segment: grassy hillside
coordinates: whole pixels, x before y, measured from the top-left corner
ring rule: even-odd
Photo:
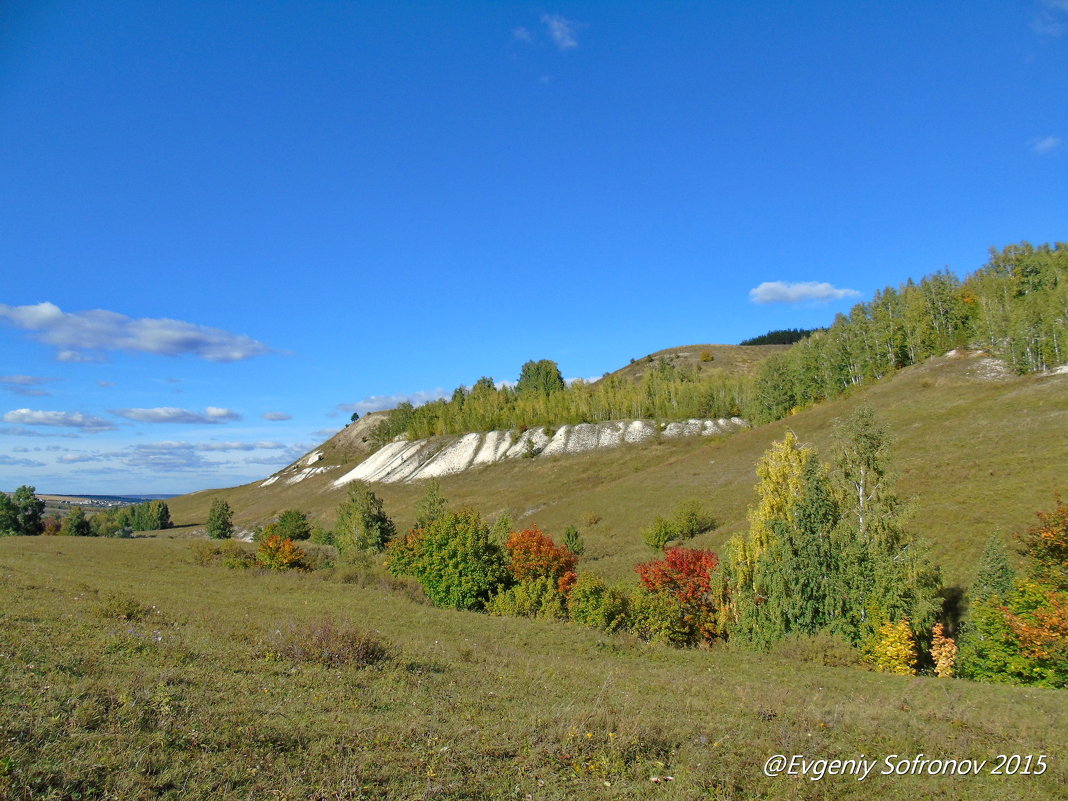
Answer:
[[[615,375],[637,382],[647,369],[661,359],[669,360],[679,367],[690,366],[696,369],[703,378],[719,372],[729,374],[753,374],[758,364],[772,354],[787,350],[788,345],[763,345],[751,346],[699,344],[665,349],[634,360],[627,365],[607,375]]]
[[[0,796],[7,799],[541,799],[793,799],[1062,798],[1067,781],[1068,705],[1064,692],[868,673],[722,649],[672,650],[565,624],[444,611],[421,604],[405,587],[385,588],[370,573],[335,575],[357,583],[326,581],[314,574],[277,575],[193,565],[188,540],[9,538],[0,541]],[[880,776],[886,757],[922,755],[995,761],[997,754],[1048,754],[1044,775],[990,776],[991,761],[979,776]],[[773,754],[880,761],[865,782],[849,776],[809,779],[763,776],[762,765]],[[387,658],[363,668],[358,661],[325,666],[292,645],[310,639],[337,646],[353,620],[388,648]]]
[[[506,510],[520,524],[534,523],[558,535],[568,523],[579,526],[587,543],[587,566],[613,577],[632,575],[632,565],[650,555],[637,533],[657,515],[669,513],[680,500],[699,497],[719,522],[718,528],[695,542],[716,549],[744,526],[747,506],[752,502],[756,462],[765,449],[789,427],[804,441],[828,453],[833,422],[861,401],[871,404],[896,438],[893,455],[902,494],[915,498],[913,527],[931,540],[948,585],[967,585],[985,540],[994,531],[1008,533],[1031,525],[1036,510],[1050,507],[1054,491],[1067,489],[1063,470],[1068,454],[1068,374],[1013,376],[982,355],[934,358],[882,382],[775,423],[723,438],[671,441],[565,457],[508,462],[442,479],[443,493],[455,504],[469,504],[492,516]],[[235,508],[237,523],[249,526],[266,521],[287,507],[303,508],[328,527],[346,491],[328,486],[341,470],[293,485],[249,486],[198,493],[169,501],[177,524],[202,525],[213,497],[225,496]],[[421,485],[385,484],[374,487],[402,528],[411,524]]]

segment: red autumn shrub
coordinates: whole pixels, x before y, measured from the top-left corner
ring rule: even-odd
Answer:
[[[556,545],[550,537],[542,532],[535,525],[528,529],[510,534],[505,546],[510,555],[510,569],[516,580],[521,582],[530,579],[541,577],[549,577],[557,581],[566,574],[574,571],[577,560],[575,555],[565,547]]]
[[[707,640],[713,639],[717,634],[715,593],[713,586],[713,576],[718,566],[718,557],[711,551],[681,547],[667,548],[662,559],[636,565],[641,585],[651,592],[664,594],[673,598],[680,604],[686,623],[696,629]]]

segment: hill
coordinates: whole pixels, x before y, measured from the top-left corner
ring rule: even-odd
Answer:
[[[732,345],[698,344],[660,350],[635,360],[624,366],[603,376],[601,380],[613,375],[637,382],[651,366],[661,360],[666,360],[678,367],[693,367],[702,378],[716,374],[752,375],[760,363],[770,355],[787,350],[789,345],[756,345],[752,346]]]
[[[760,455],[789,428],[805,442],[826,452],[834,422],[861,401],[870,404],[895,437],[892,457],[899,474],[898,490],[915,500],[912,527],[931,541],[935,560],[942,566],[947,585],[967,585],[985,540],[994,531],[1008,533],[1031,525],[1035,510],[1048,507],[1055,491],[1064,488],[1063,466],[1068,459],[1068,374],[1015,375],[985,353],[958,351],[903,370],[888,379],[802,411],[786,419],[721,438],[676,440],[535,460],[519,459],[441,478],[442,491],[453,504],[471,505],[490,517],[507,511],[520,526],[535,523],[553,534],[577,524],[587,543],[586,566],[611,577],[632,576],[632,565],[649,555],[637,532],[659,515],[667,514],[683,499],[698,498],[719,523],[694,544],[720,550],[728,537],[744,527],[756,477],[753,469]],[[235,522],[247,528],[266,522],[286,508],[301,508],[328,528],[345,493],[328,475],[315,475],[299,483],[260,487],[261,482],[231,489],[206,491],[173,499],[169,504],[176,524],[202,525],[213,497],[225,497],[235,510]],[[411,525],[423,487],[415,483],[374,485],[401,528]],[[321,464],[343,457],[342,433],[323,446]]]

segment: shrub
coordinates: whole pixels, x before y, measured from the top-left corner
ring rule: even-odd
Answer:
[[[481,608],[492,595],[512,583],[505,552],[491,537],[488,528],[477,513],[470,509],[456,512],[448,511],[424,528],[411,531],[399,545],[390,548],[386,561],[388,569],[395,575],[411,575],[419,581],[431,602],[440,607],[463,609]]]
[[[557,580],[567,573],[573,571],[576,563],[576,557],[565,547],[556,546],[551,538],[540,531],[536,525],[523,531],[512,533],[504,546],[510,554],[509,568],[516,581],[521,582],[534,578],[545,577],[552,579],[554,586]]]
[[[92,536],[94,533],[91,525],[85,515],[84,510],[80,507],[74,505],[63,519],[59,533],[64,536]]]
[[[672,522],[676,539],[691,539],[713,528],[715,524],[712,518],[704,512],[699,501],[692,498],[679,504],[673,515]]]
[[[954,640],[945,636],[942,623],[938,623],[933,627],[932,634],[931,656],[934,662],[936,675],[942,678],[951,678],[954,673],[954,665],[958,650]]]
[[[99,611],[103,617],[129,621],[135,621],[143,619],[152,613],[154,607],[143,604],[131,595],[121,592],[109,592],[102,601]]]
[[[705,550],[676,547],[665,549],[664,558],[635,566],[642,586],[650,592],[669,595],[679,604],[685,624],[708,641],[719,635],[717,619],[718,609],[714,584],[714,575],[718,566],[718,559],[715,553]]]
[[[391,658],[391,647],[380,639],[349,624],[336,624],[331,618],[327,617],[317,621],[301,624],[290,624],[286,629],[277,631],[267,644],[262,655],[269,658],[275,655],[300,663],[317,664],[332,668],[350,665],[363,668],[372,666]]]
[[[665,593],[653,592],[643,587],[637,587],[628,598],[628,629],[643,640],[680,646],[694,643],[700,638],[694,627],[686,622],[682,606],[676,598]]]
[[[385,514],[382,500],[364,483],[356,481],[350,485],[349,496],[338,508],[337,521],[335,528],[335,544],[342,553],[349,555],[357,551],[382,552],[395,535],[396,531],[393,521]]]
[[[192,558],[194,563],[201,566],[220,565],[230,568],[247,568],[255,564],[255,555],[249,551],[237,542],[233,540],[218,542],[198,540],[191,543]]]
[[[585,546],[579,530],[574,525],[570,525],[565,528],[564,535],[564,546],[576,556],[582,556],[585,552]]]
[[[42,519],[42,535],[49,536],[59,535],[62,522],[53,514]]]
[[[907,619],[897,622],[886,621],[882,624],[872,650],[872,661],[876,669],[882,672],[905,675],[914,674],[917,659],[915,643],[909,621]]]
[[[557,581],[547,576],[538,576],[523,581],[495,595],[487,605],[487,611],[492,615],[562,619],[566,618],[566,598],[558,589]]]
[[[312,543],[323,545],[336,545],[333,532],[325,528],[317,523],[312,529],[309,538]]]
[[[304,567],[303,561],[306,554],[290,539],[281,537],[275,533],[260,543],[256,556],[256,561],[265,568],[277,571]]]
[[[311,527],[306,514],[298,509],[287,509],[280,514],[276,523],[277,529],[273,532],[284,538],[295,540],[306,540],[310,538],[311,532]]]
[[[701,362],[710,362],[714,360],[714,356],[710,351],[706,350],[702,350],[699,357]]]
[[[591,573],[581,573],[571,589],[567,604],[570,616],[574,621],[603,631],[612,632],[626,627],[628,599],[626,591],[608,584],[600,577]]]
[[[658,551],[663,550],[667,543],[676,538],[677,534],[673,525],[666,519],[662,517],[657,517],[654,521],[652,525],[642,530],[641,535],[644,542],[651,548]]]

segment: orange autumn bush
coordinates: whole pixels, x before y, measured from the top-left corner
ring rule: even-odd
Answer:
[[[536,578],[546,577],[558,582],[567,574],[574,572],[577,558],[568,548],[556,545],[550,536],[546,535],[536,526],[510,534],[505,546],[510,555],[509,568],[517,583]]]
[[[284,570],[302,567],[305,556],[305,552],[295,545],[292,539],[282,537],[276,534],[270,536],[260,543],[256,557],[257,562],[263,567],[273,570]]]

